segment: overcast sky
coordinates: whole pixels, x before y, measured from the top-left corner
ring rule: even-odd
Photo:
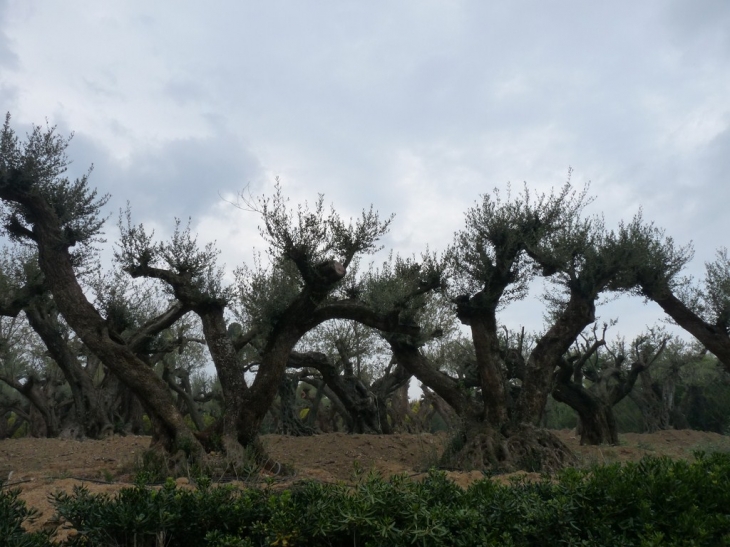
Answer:
[[[16,128],[47,121],[76,136],[69,151],[79,173],[94,163],[93,183],[113,196],[110,211],[131,203],[135,218],[168,233],[175,217],[191,218],[202,240],[216,239],[229,267],[251,259],[253,247],[263,248],[256,231],[258,219],[225,203],[247,185],[254,194],[270,192],[276,176],[293,200],[315,199],[320,192],[348,217],[371,204],[385,215],[397,213],[386,247],[408,254],[445,248],[461,225],[464,212],[480,195],[510,182],[545,191],[563,184],[571,165],[575,184],[591,183],[595,212],[604,212],[609,227],[640,209],[681,243],[694,242],[697,254],[691,270],[698,275],[717,247],[728,244],[730,191],[730,3],[726,0],[659,0],[598,2],[533,0],[502,2],[444,0],[282,1],[0,0],[0,107],[11,112]],[[631,334],[662,317],[656,306],[622,301],[598,312],[604,319],[622,314],[617,331]],[[527,302],[504,311],[508,324],[540,328],[541,309]]]

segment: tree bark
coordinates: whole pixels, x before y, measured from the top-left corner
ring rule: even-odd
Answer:
[[[401,338],[390,336],[388,341],[393,353],[394,359],[410,373],[435,392],[449,404],[461,418],[471,414],[481,414],[480,409],[469,398],[456,380],[433,367],[428,360],[416,346]]]
[[[412,375],[406,368],[399,364],[392,362],[384,375],[372,384],[371,389],[376,399],[377,410],[379,417],[379,424],[383,434],[390,434],[394,431],[389,422],[388,403],[396,392],[401,389],[405,390],[407,400],[409,383]],[[392,364],[396,364],[395,369],[391,371]]]
[[[538,426],[541,422],[548,397],[551,391],[554,374],[560,360],[585,328],[595,320],[595,307],[594,298],[586,298],[574,290],[566,307],[552,326],[537,342],[528,359],[525,374],[517,401],[515,420],[519,423],[527,423]]]
[[[189,374],[183,370],[171,370],[169,366],[165,365],[163,371],[162,378],[166,381],[168,385],[179,397],[186,409],[197,430],[202,431],[206,428],[202,417],[199,412],[197,404],[190,390]],[[181,384],[177,384],[176,377],[181,379]]]
[[[669,429],[671,426],[671,414],[674,406],[673,402],[675,389],[673,381],[665,382],[661,386],[654,382],[649,371],[643,371],[639,375],[641,390],[632,390],[629,396],[637,406],[644,420],[645,430],[648,433]]]
[[[242,394],[241,403],[236,422],[239,442],[244,446],[254,445],[257,441],[259,428],[269,408],[275,397],[283,377],[290,354],[301,335],[295,329],[287,328],[277,336],[272,337],[262,353],[262,357],[258,372],[250,388]]]
[[[485,412],[485,421],[498,429],[508,423],[507,400],[505,385],[505,379],[500,369],[501,357],[499,347],[499,339],[497,333],[496,313],[487,313],[472,317],[469,323],[472,335],[481,387],[483,396]]]

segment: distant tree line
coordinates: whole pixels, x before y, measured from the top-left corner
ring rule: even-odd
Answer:
[[[113,271],[103,271],[99,258],[104,220],[100,212],[109,199],[90,187],[89,173],[73,181],[66,177],[68,140],[51,128],[36,127],[22,140],[14,133],[7,115],[0,137],[0,212],[6,244],[0,257],[0,439],[18,434],[99,438],[115,432],[150,432],[153,448],[174,462],[204,461],[210,451],[222,451],[235,462],[251,450],[264,454],[258,437],[263,430],[299,435],[331,430],[378,433],[440,427],[455,431],[448,464],[473,468],[555,468],[571,460],[571,452],[544,426],[576,423],[584,444],[617,443],[619,413],[633,412],[644,431],[692,426],[726,432],[728,425],[727,393],[730,368],[730,259],[721,249],[700,282],[682,276],[693,253],[639,215],[612,228],[584,209],[593,199],[569,182],[549,194],[533,194],[529,189],[485,194],[466,212],[463,227],[442,255],[426,251],[417,258],[391,255],[380,265],[364,266],[363,259],[377,251],[392,222],[371,208],[347,222],[320,197],[313,205],[291,205],[278,184],[273,194],[256,199],[241,193],[238,206],[258,215],[267,248],[252,265],[237,268],[233,284],[225,281],[214,245],[200,245],[188,227],[178,221],[169,240],[161,241],[133,219],[130,208],[120,213]],[[626,294],[656,302],[671,320],[696,338],[692,346],[655,327],[631,341],[605,339],[612,325],[596,323],[596,305],[603,296]],[[517,332],[500,323],[497,313],[511,302],[524,298],[535,279],[545,280],[546,326],[538,333]],[[425,391],[417,406],[408,402],[408,384],[415,376]],[[216,367],[214,378],[203,371],[209,361]]]

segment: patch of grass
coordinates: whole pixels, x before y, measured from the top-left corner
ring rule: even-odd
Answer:
[[[240,453],[234,455],[224,454],[223,458],[218,462],[209,461],[206,469],[196,465],[193,470],[195,475],[206,475],[224,477],[231,477],[241,481],[246,481],[259,476],[262,470],[268,467],[273,467],[272,472],[282,472],[282,466],[269,458],[253,445],[244,448]]]
[[[423,472],[438,468],[441,459],[437,445],[433,443],[425,443],[420,435],[418,438],[418,459],[419,461],[414,470],[416,471]]]
[[[171,475],[171,470],[166,457],[164,453],[151,449],[143,451],[137,458],[134,468],[135,484],[152,484],[161,482]]]
[[[685,450],[689,454],[694,454],[698,452],[710,454],[715,453],[730,454],[730,439],[726,440],[724,439],[721,441],[704,441],[696,444]]]
[[[101,471],[101,474],[106,482],[110,482],[108,483],[114,482],[114,477],[113,473],[109,470],[105,469]]]
[[[588,452],[590,453],[577,452],[576,455],[578,462],[575,467],[578,469],[586,469],[598,466],[606,463],[600,453]]]
[[[655,446],[650,443],[643,441],[639,441],[637,444],[637,448],[641,449],[642,450],[654,452],[655,450]]]

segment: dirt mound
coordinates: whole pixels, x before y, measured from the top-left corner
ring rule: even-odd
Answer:
[[[59,491],[71,492],[74,486],[83,484],[93,492],[114,492],[132,481],[141,455],[150,444],[149,437],[125,436],[96,441],[81,441],[25,438],[0,441],[0,477],[10,485],[16,485],[23,490],[22,499],[42,512],[40,520],[33,526],[52,525],[53,510],[47,495]],[[281,487],[302,479],[312,479],[326,482],[353,481],[358,473],[375,470],[387,476],[404,473],[417,478],[436,465],[449,439],[446,434],[347,435],[340,432],[306,437],[264,436],[263,440],[272,459],[288,464],[295,469],[295,476],[284,479],[275,478]],[[580,465],[587,465],[640,460],[645,455],[665,455],[675,458],[691,458],[694,451],[730,451],[730,437],[699,431],[665,431],[652,434],[625,434],[620,436],[620,445],[582,448],[573,430],[555,432],[575,453]],[[449,472],[448,476],[463,487],[485,476],[480,472]],[[496,478],[501,481],[509,480],[515,474]],[[179,479],[179,484],[185,484],[187,479]]]
[[[265,435],[263,439],[271,458],[290,464],[294,468],[297,478],[315,478],[319,480],[332,482],[352,480],[356,473],[372,470],[376,470],[387,476],[402,473],[412,474],[425,471],[436,465],[449,439],[446,434],[433,435],[429,434],[359,435],[350,435],[343,433],[333,433],[304,437],[291,437],[275,435]]]

